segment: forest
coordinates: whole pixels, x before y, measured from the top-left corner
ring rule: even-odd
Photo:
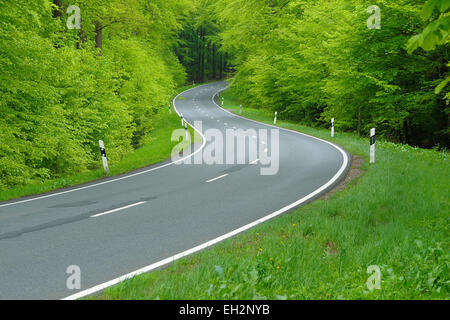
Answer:
[[[279,117],[315,127],[328,127],[331,118],[335,118],[336,129],[366,136],[370,128],[377,127],[377,134],[386,140],[428,148],[448,149],[449,142],[448,32],[450,28],[449,0],[347,0],[73,0],[3,0],[0,6],[0,190],[87,170],[98,166],[99,154],[97,141],[102,138],[109,147],[108,156],[113,163],[146,143],[157,115],[165,109],[179,88],[184,85],[228,78],[233,92],[246,106],[277,111]],[[377,10],[367,10],[374,5],[379,9],[379,16],[371,19]],[[76,11],[72,6],[79,8],[79,20]]]
[[[449,148],[449,131],[448,86],[444,87],[448,78],[448,32],[450,28],[450,19],[448,12],[450,1],[412,1],[408,0],[352,1],[327,0],[301,1],[288,1],[219,0],[214,2],[215,16],[222,28],[220,36],[224,50],[232,57],[231,63],[237,71],[234,75],[232,86],[239,97],[249,106],[265,108],[278,112],[279,117],[297,121],[313,126],[329,126],[331,118],[335,118],[337,130],[353,131],[366,136],[372,127],[377,128],[377,134],[391,141],[409,144],[415,146]],[[369,28],[366,23],[373,13],[366,10],[373,5],[378,5],[381,15],[379,28]]]

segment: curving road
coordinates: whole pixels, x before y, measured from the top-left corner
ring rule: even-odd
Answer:
[[[265,129],[269,131],[267,139],[258,135],[248,137],[249,144],[255,143],[260,153],[248,155],[244,164],[237,164],[236,156],[231,158],[233,164],[191,164],[166,162],[121,176],[40,196],[0,203],[0,299],[44,299],[77,298],[90,294],[130,276],[163,266],[185,255],[196,252],[283,213],[322,194],[339,182],[346,175],[350,162],[347,153],[331,143],[309,136],[286,130],[279,130],[279,144],[272,140],[269,126],[236,116],[221,108],[213,101],[217,93],[226,87],[226,83],[218,82],[188,90],[173,101],[177,112],[182,114],[189,124],[202,120],[202,125],[196,129],[204,142],[193,145],[192,155],[185,155],[185,161],[210,152],[212,144],[209,134],[230,129],[256,130]],[[261,168],[269,167],[256,160],[275,152],[277,146],[279,150],[279,171],[273,175],[261,175]],[[81,290],[69,290],[66,285],[67,268],[72,265],[80,266],[81,273]],[[225,157],[238,147],[225,145],[222,151]]]

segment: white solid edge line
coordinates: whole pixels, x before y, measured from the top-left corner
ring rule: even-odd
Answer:
[[[344,159],[344,170],[348,163],[348,157],[346,152],[342,150],[339,146],[332,143],[326,140],[297,131],[296,131],[289,129],[279,127],[274,125],[268,124],[254,120],[246,118],[242,116],[232,113],[232,112],[225,109],[219,105],[220,104],[215,103],[214,98],[220,91],[218,91],[213,97],[212,99],[213,101],[219,109],[233,116],[262,125],[278,129],[284,131],[286,131],[305,136],[323,142],[332,146],[338,150],[342,155]],[[228,89],[226,88],[221,91]]]
[[[109,287],[136,276],[153,270],[171,263],[191,254],[198,252],[245,231],[282,214],[287,211],[298,206],[319,194],[335,183],[343,173],[344,173],[348,163],[348,155],[338,146],[325,140],[299,132],[270,125],[236,115],[220,107],[214,100],[217,93],[212,97],[212,100],[220,109],[233,115],[256,123],[299,134],[324,142],[334,147],[339,151],[340,151],[344,159],[343,164],[336,174],[325,184],[311,193],[300,199],[266,216],[246,225],[221,236],[170,257],[122,276],[101,284],[62,299],[63,300],[73,300],[82,298],[105,289]]]
[[[223,174],[225,175],[222,175],[218,177],[211,179],[205,182],[207,183],[212,182],[225,177],[229,175],[227,174]]]
[[[176,161],[171,162],[160,166],[136,173],[117,178],[102,182],[90,185],[69,190],[50,194],[43,196],[39,196],[24,200],[17,201],[5,204],[0,204],[0,208],[24,203],[39,200],[56,196],[73,192],[87,189],[95,187],[130,178],[136,176],[144,174],[181,162],[191,157],[192,157],[203,149],[206,143],[206,139],[202,133],[196,128],[187,121],[184,121],[197,132],[202,138],[202,145],[195,151],[191,154],[187,156]],[[181,95],[185,93],[199,87],[195,87],[184,91],[178,94],[173,100],[173,107],[176,113],[180,116],[175,104],[176,99]],[[222,90],[221,88],[214,96]]]
[[[119,208],[118,208],[111,210],[107,211],[97,214],[91,216],[91,218],[94,218],[106,215],[119,211],[123,210],[140,205],[146,203],[146,201],[143,201],[136,203]]]

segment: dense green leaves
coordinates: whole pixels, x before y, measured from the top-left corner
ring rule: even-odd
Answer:
[[[54,6],[50,0],[9,0],[0,2],[0,189],[79,172],[99,166],[98,139],[105,140],[110,161],[115,162],[143,143],[150,133],[154,117],[162,108],[166,108],[176,87],[184,83],[184,71],[170,48],[180,27],[176,17],[176,8],[184,8],[181,1],[151,1],[135,0],[126,2],[120,1],[78,1],[82,16],[82,30],[67,30],[65,7]],[[102,48],[96,45],[96,22],[102,26]],[[65,14],[55,16],[55,10]],[[104,55],[98,57],[99,48]]]
[[[424,6],[421,15],[424,20],[429,20],[437,10],[439,14],[438,18],[427,25],[425,29],[419,34],[411,38],[408,43],[408,50],[410,54],[420,47],[428,51],[433,50],[438,46],[444,44],[448,41],[450,26],[450,17],[448,11],[450,7],[450,0],[429,0]]]
[[[450,25],[450,18],[449,14],[450,4],[450,0],[428,0],[422,11],[422,16],[425,21],[432,17],[434,12],[439,12],[438,18],[430,23],[421,33],[412,37],[407,44],[408,50],[410,54],[420,47],[425,50],[429,51],[433,50],[438,46],[448,44]],[[450,81],[450,76],[448,76],[435,89],[435,94],[440,94]],[[450,92],[447,92],[446,97],[449,102],[450,100]],[[448,116],[448,108],[447,111]]]
[[[78,0],[76,4],[81,8],[81,30],[66,27],[68,2],[59,0],[6,0],[0,2],[0,189],[83,171],[98,166],[99,160],[97,141],[101,138],[106,143],[110,160],[114,162],[146,142],[151,132],[155,115],[168,104],[175,87],[184,83],[186,78],[199,82],[209,79],[219,79],[235,70],[232,87],[247,105],[278,111],[280,118],[293,119],[309,125],[327,127],[331,118],[335,118],[337,129],[367,133],[369,128],[376,127],[377,133],[389,139],[427,147],[435,146],[448,147],[449,92],[448,87],[448,41],[450,0],[379,0],[375,3],[368,0],[151,0]],[[381,29],[369,29],[366,22],[370,15],[366,9],[375,4],[381,8]]]
[[[339,130],[357,131],[366,135],[371,127],[376,127],[379,134],[391,140],[429,147],[437,145],[448,146],[448,109],[445,102],[445,85],[440,83],[447,73],[448,49],[448,0],[416,1],[400,1],[380,0],[375,3],[371,1],[311,0],[271,1],[217,0],[215,7],[222,30],[221,35],[223,46],[232,56],[232,62],[238,70],[231,87],[248,105],[278,111],[281,117],[297,120],[309,125],[328,126],[331,118],[336,118],[336,125]],[[420,35],[424,40],[414,45],[435,48],[433,52],[417,51],[411,55],[406,51],[406,44],[415,42],[410,38],[425,28],[430,28],[429,33]],[[381,8],[381,29],[369,29],[366,23],[370,16],[366,9],[375,4]],[[439,17],[435,26],[425,27],[422,18]],[[422,8],[425,3],[429,3],[423,13]]]

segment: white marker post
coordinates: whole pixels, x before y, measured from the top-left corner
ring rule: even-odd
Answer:
[[[184,124],[184,119],[182,113],[180,113],[181,123],[182,127]]]
[[[168,108],[169,108],[169,112],[171,115],[171,105],[169,103]]]
[[[372,128],[370,132],[370,164],[374,164],[375,162],[375,128]]]
[[[185,130],[185,135],[187,141],[188,139],[188,135],[187,124],[186,123],[184,124]]]
[[[274,120],[274,124],[276,124],[277,120],[277,112],[275,112]]]
[[[102,140],[99,140],[99,145],[101,153],[102,160],[104,169],[105,172],[109,174],[109,170],[108,163],[105,150],[104,143]]]
[[[334,120],[336,119],[332,118],[331,121],[331,125],[332,123],[331,128],[331,137],[334,137]]]
[[[242,103],[240,106],[240,114],[242,114]]]

